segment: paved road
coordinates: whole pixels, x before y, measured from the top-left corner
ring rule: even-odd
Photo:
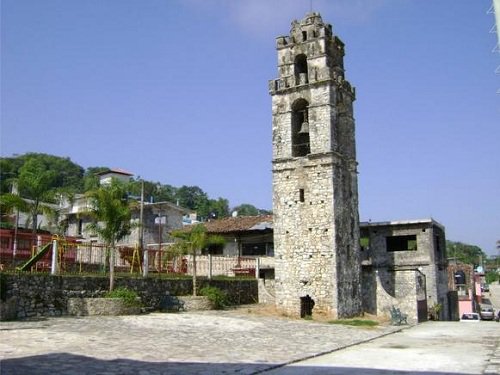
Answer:
[[[26,375],[32,374],[49,375],[98,374],[105,375],[208,374],[322,374],[359,374],[376,375],[384,373],[386,368],[433,371],[418,374],[442,374],[443,370],[453,369],[456,373],[481,374],[485,371],[498,343],[500,324],[495,322],[481,322],[477,324],[453,322],[430,322],[398,332],[400,328],[388,326],[371,329],[365,329],[312,322],[250,315],[239,310],[218,312],[163,314],[158,313],[139,316],[105,317],[54,318],[36,321],[0,323],[0,373]],[[286,364],[312,357],[316,358],[282,368]],[[355,345],[326,356],[319,355]],[[498,361],[500,365],[500,354],[497,349]],[[375,339],[372,343],[360,344]]]
[[[348,375],[361,374],[365,375],[394,374],[402,374],[406,375],[415,374],[500,374],[500,323],[485,321],[478,323],[444,322],[429,322],[362,344],[311,359],[294,363],[266,373],[270,375],[344,374]],[[485,295],[496,309],[500,309],[500,285],[496,283],[490,286],[490,292]]]
[[[417,375],[444,374],[500,374],[500,323],[483,321],[479,323],[447,322],[427,322],[391,335],[376,339],[372,341],[308,360],[295,363],[266,373],[266,375],[299,375],[317,374],[368,375],[391,374]]]
[[[484,298],[488,299],[491,304],[492,304],[496,311],[500,310],[500,285],[497,283],[495,283],[490,285],[490,291],[485,293],[485,294]]]

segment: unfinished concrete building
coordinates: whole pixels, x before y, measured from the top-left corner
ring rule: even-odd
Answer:
[[[408,315],[409,322],[426,321],[429,315],[434,319],[446,320],[450,317],[448,286],[445,230],[441,224],[432,219],[417,220],[361,223],[360,228],[362,249],[361,253],[363,282],[362,286],[364,311],[377,315],[387,315],[392,306],[398,307]]]
[[[357,315],[363,310],[360,287],[359,232],[357,176],[353,111],[352,103],[355,99],[355,90],[345,78],[343,65],[344,45],[340,39],[333,34],[331,25],[324,23],[319,13],[310,13],[300,21],[293,21],[289,36],[277,37],[278,78],[270,81],[269,88],[272,100],[273,168],[273,200],[276,289],[276,303],[278,310],[292,316],[322,314],[334,317],[345,317]]]

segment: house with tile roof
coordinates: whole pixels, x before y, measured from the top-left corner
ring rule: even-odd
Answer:
[[[202,255],[209,255],[221,257],[232,257],[238,259],[237,264],[247,263],[252,268],[251,273],[254,274],[255,261],[243,262],[243,261],[259,259],[259,277],[266,279],[274,278],[274,253],[273,238],[272,215],[265,215],[261,216],[253,216],[229,217],[210,221],[203,223],[208,233],[221,236],[225,239],[225,243],[224,247],[215,246],[202,250]],[[234,266],[235,269],[241,268],[240,272],[244,273],[244,266]],[[189,230],[189,226],[186,226],[184,230]]]

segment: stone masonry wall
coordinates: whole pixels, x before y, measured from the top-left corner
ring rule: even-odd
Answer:
[[[400,309],[403,313],[408,314],[408,323],[414,323],[418,322],[417,299],[416,271],[411,270],[405,271],[395,271],[377,270],[374,274],[376,289],[376,315],[390,317],[390,308],[394,306]]]
[[[272,96],[273,129],[273,197],[276,294],[276,307],[286,314],[296,316],[313,307],[311,312],[336,317],[346,317],[360,314],[362,306],[360,283],[357,172],[352,102],[355,96],[354,90],[344,78],[343,60],[344,48],[340,39],[332,35],[331,25],[324,23],[318,13],[311,13],[301,20],[292,22],[292,29],[289,36],[277,38],[278,78],[270,82],[270,92]]]
[[[21,319],[38,316],[59,316],[67,314],[67,303],[69,298],[80,297],[90,298],[103,296],[108,290],[109,284],[109,279],[105,277],[79,277],[21,274],[16,275],[10,274],[0,274],[1,304],[10,307],[16,315],[11,318]],[[115,282],[115,287],[126,287],[137,292],[145,306],[156,308],[159,304],[160,300],[167,292],[171,295],[190,295],[192,291],[192,280],[188,279],[176,280],[117,278]],[[258,299],[258,293],[257,280],[216,280],[198,279],[199,290],[208,285],[217,287],[227,292],[231,303],[236,304],[243,304],[256,303]],[[2,315],[0,319],[5,319]]]

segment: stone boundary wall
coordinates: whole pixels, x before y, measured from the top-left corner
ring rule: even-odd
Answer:
[[[381,316],[385,315],[390,317],[389,309],[393,306],[398,308],[404,313],[408,315],[408,323],[413,324],[418,323],[417,298],[417,288],[415,279],[416,277],[414,270],[403,270],[395,271],[379,270],[376,276],[377,315]]]
[[[258,279],[258,301],[259,303],[268,304],[275,304],[275,295],[274,280],[268,279],[269,280],[262,279]]]
[[[132,315],[141,313],[141,308],[138,306],[127,306],[122,298],[68,298],[67,311],[69,315],[83,316],[88,315],[109,315],[113,316],[120,315]]]
[[[109,289],[109,279],[105,277],[57,276],[45,275],[0,273],[0,320],[15,319],[21,319],[39,316],[60,316],[68,314],[68,298],[87,298],[102,297]],[[137,292],[144,306],[157,309],[161,298],[167,293],[179,296],[192,294],[192,279],[169,280],[150,278],[116,278],[114,288],[125,287]],[[198,290],[209,285],[218,288],[227,292],[230,303],[237,305],[242,304],[258,303],[258,288],[256,279],[243,280],[239,279],[217,280],[198,279]]]

